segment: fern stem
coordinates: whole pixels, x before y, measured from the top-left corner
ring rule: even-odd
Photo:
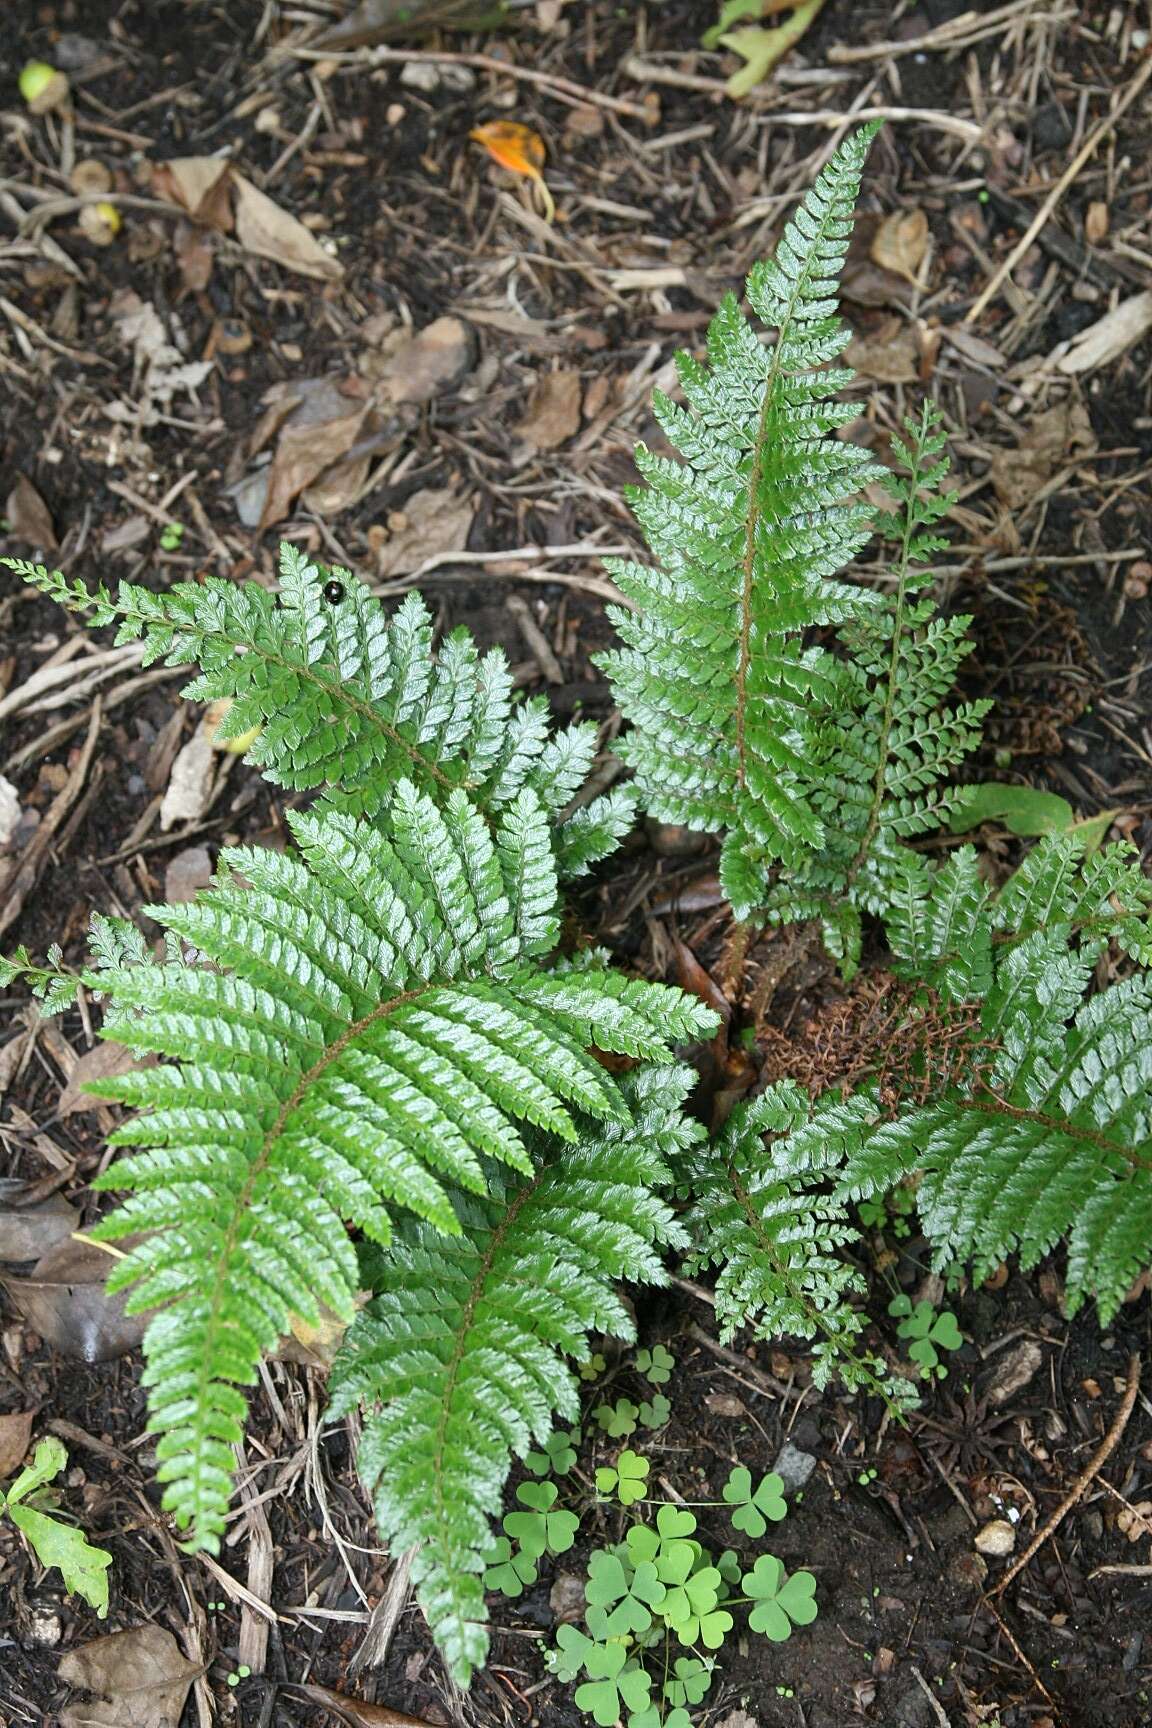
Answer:
[[[984,1085],[977,1097],[969,1099],[955,1099],[955,1106],[959,1111],[1002,1115],[1016,1121],[1031,1123],[1069,1139],[1089,1145],[1106,1154],[1114,1156],[1136,1169],[1152,1170],[1152,1160],[1144,1158],[1133,1148],[1110,1139],[1104,1134],[1076,1123],[1066,1116],[1053,1116],[1041,1111],[1014,1106]]]

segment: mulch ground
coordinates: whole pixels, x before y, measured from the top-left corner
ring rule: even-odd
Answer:
[[[0,16],[0,501],[0,549],[92,578],[166,583],[207,573],[271,581],[279,537],[372,575],[386,598],[419,584],[443,618],[508,647],[521,687],[545,689],[558,713],[617,723],[589,655],[610,640],[604,555],[638,544],[622,495],[637,438],[659,444],[648,401],[757,257],[854,113],[893,115],[874,150],[845,287],[866,409],[853,435],[879,447],[927,386],[945,410],[959,485],[942,591],[974,619],[968,687],[997,700],[981,770],[1056,790],[1151,853],[1152,342],[1146,326],[1091,360],[1101,318],[1145,290],[1152,261],[1146,8],[1024,0],[1000,6],[832,1],[770,83],[741,105],[723,93],[733,60],[699,47],[717,11],[707,0],[514,2],[514,28],[341,52],[308,48],[337,5],[246,0],[14,0]],[[672,1424],[646,1450],[669,1481],[718,1485],[734,1460],[768,1471],[786,1439],[817,1462],[774,1550],[818,1576],[821,1618],[786,1645],[733,1650],[700,1719],[756,1728],[1140,1726],[1152,1721],[1151,1404],[1142,1391],[1108,1464],[994,1609],[985,1597],[1005,1563],[974,1554],[975,1531],[1008,1516],[1023,1548],[1076,1483],[1115,1417],[1133,1353],[1152,1354],[1146,1293],[1102,1336],[1091,1315],[1064,1318],[1058,1264],[950,1298],[968,1341],[905,1427],[872,1402],[812,1391],[804,1351],[738,1342],[724,1353],[706,1299],[684,1285],[640,1303],[641,1338],[676,1352]],[[276,1360],[255,1397],[235,1523],[218,1563],[183,1555],[158,1505],[135,1352],[95,1363],[56,1352],[4,1302],[0,1412],[30,1409],[69,1445],[68,1505],[114,1557],[111,1614],[103,1625],[0,1530],[0,1722],[51,1722],[68,1700],[60,1656],[103,1632],[152,1620],[171,1629],[199,1671],[180,1723],[291,1724],[390,1719],[332,1713],[317,1685],[432,1722],[552,1728],[582,1719],[542,1666],[555,1573],[578,1571],[579,1549],[515,1604],[496,1600],[493,1662],[466,1700],[454,1695],[410,1605],[380,1659],[373,1646],[392,1563],[377,1549],[344,1427],[323,1428],[323,1370]],[[197,881],[222,843],[279,834],[283,809],[244,765],[225,756],[180,817],[165,808],[174,762],[200,722],[177,698],[181,680],[95,638],[0,573],[0,768],[22,811],[0,862],[0,942],[80,954],[90,909],[126,914]],[[5,1176],[68,1196],[90,1220],[108,1113],[57,1106],[93,1030],[76,1015],[48,1023],[15,995],[0,1004],[0,1138]],[[686,949],[711,964],[725,936],[710,852],[657,829],[634,838],[610,888],[593,882],[574,914],[627,964],[674,977]],[[468,131],[501,118],[527,124],[544,140],[557,220],[548,224],[529,184],[491,165]],[[236,181],[197,206],[171,162],[216,156],[272,201],[273,263],[235,213]],[[825,979],[811,957],[789,963],[763,1044],[819,1011]],[[19,67],[36,56],[69,72],[73,111],[33,120],[14,92]],[[923,1279],[922,1241],[875,1241],[876,1319],[891,1288]],[[614,1390],[638,1389],[626,1359],[609,1364]],[[412,337],[436,323],[436,356]]]

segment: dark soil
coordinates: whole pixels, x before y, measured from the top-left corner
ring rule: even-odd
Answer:
[[[386,597],[407,585],[387,553],[423,492],[450,488],[472,500],[471,526],[420,584],[444,621],[506,645],[523,686],[546,689],[559,716],[614,717],[589,655],[610,640],[597,544],[636,544],[620,491],[635,474],[632,443],[660,439],[647,403],[677,344],[698,345],[717,298],[761,255],[834,134],[774,115],[891,103],[984,127],[975,143],[924,119],[887,127],[874,154],[846,313],[867,350],[915,335],[912,370],[860,362],[869,406],[857,433],[879,447],[926,384],[946,410],[959,486],[944,593],[974,617],[969,689],[998,701],[979,772],[1046,785],[1152,854],[1149,560],[1152,344],[1147,337],[1099,371],[1069,379],[1045,366],[1054,349],[1147,283],[1150,124],[1141,98],[1073,183],[1013,276],[1020,300],[997,295],[970,325],[965,316],[1084,137],[1139,69],[1144,7],[1027,8],[959,49],[901,49],[966,10],[960,3],[828,5],[776,82],[745,106],[691,84],[733,69],[697,47],[716,10],[707,0],[519,6],[515,35],[439,38],[445,49],[496,55],[651,111],[651,122],[479,69],[424,89],[400,82],[400,64],[322,66],[274,52],[338,7],[202,0],[11,0],[0,22],[0,388],[0,505],[23,475],[44,501],[60,545],[41,546],[8,506],[0,550],[53,563],[86,580],[272,579],[279,536],[379,576]],[[1069,1492],[1114,1418],[1132,1354],[1152,1355],[1146,1292],[1102,1336],[1093,1315],[1063,1316],[1059,1262],[950,1299],[968,1341],[905,1427],[872,1401],[813,1392],[803,1349],[737,1340],[725,1358],[708,1305],[679,1286],[640,1305],[641,1342],[666,1341],[677,1355],[670,1426],[642,1446],[676,1495],[708,1499],[736,1461],[767,1472],[786,1438],[818,1461],[790,1516],[762,1545],[817,1575],[820,1618],[784,1645],[730,1643],[701,1720],[755,1728],[1144,1727],[1152,1721],[1149,1548],[1117,1519],[1152,1496],[1152,1405],[1143,1394],[1107,1467],[993,1610],[972,1537],[989,1519],[1016,1515],[1022,1548]],[[582,1454],[572,1494],[586,1512],[581,1541],[518,1603],[495,1598],[493,1661],[465,1701],[452,1692],[414,1606],[403,1613],[384,1665],[355,1671],[366,1620],[388,1583],[343,1427],[322,1429],[323,1371],[275,1361],[255,1398],[244,1473],[270,1531],[273,1571],[260,1574],[258,1514],[240,1516],[215,1570],[181,1552],[159,1502],[136,1353],[100,1364],[62,1357],[31,1332],[3,1299],[0,1413],[30,1408],[69,1445],[65,1506],[113,1556],[111,1613],[103,1626],[0,1525],[0,1724],[54,1723],[70,1695],[56,1674],[62,1653],[104,1632],[156,1620],[204,1667],[179,1728],[216,1720],[278,1728],[340,1720],[297,1688],[314,1683],[430,1721],[556,1728],[587,1720],[543,1670],[553,1580],[619,1531],[586,1491],[596,1459]],[[138,914],[187,848],[278,833],[284,804],[235,762],[200,821],[162,833],[157,810],[174,754],[198,724],[170,673],[130,690],[131,666],[110,675],[91,768],[1,946],[80,953],[90,910]],[[300,501],[263,534],[240,520],[228,489],[248,473],[265,391],[304,378],[376,376],[380,336],[451,314],[472,326],[469,370],[393,430],[371,489],[335,514]],[[197,285],[175,251],[196,233],[149,204],[124,204],[124,230],[104,248],[79,231],[75,207],[44,226],[58,253],[16,229],[47,198],[67,196],[74,161],[103,162],[117,194],[150,200],[149,163],[223,152],[339,254],[343,282],[311,281],[214,238],[210,274]],[[709,965],[726,938],[709,850],[658,831],[635,836],[613,875],[583,892],[574,913],[583,933],[648,972],[675,977],[674,935]],[[90,1222],[108,1117],[55,1114],[61,1080],[90,1040],[78,1017],[41,1027],[15,1073],[3,1055],[26,1030],[27,1002],[0,1000],[0,1174],[35,1182],[53,1174]],[[14,713],[0,741],[0,770],[18,790],[26,843],[76,766],[92,713],[92,691],[55,709]],[[127,293],[154,307],[183,361],[216,360],[208,380],[152,426],[108,417],[115,401],[139,402],[140,378],[117,327]],[[77,624],[0,572],[0,699],[72,647]],[[560,220],[552,232],[520,215],[522,184],[487,168],[467,132],[492,117],[524,120],[543,136]],[[869,261],[867,238],[883,215],[917,207],[927,215],[932,248],[918,289]],[[580,375],[581,423],[553,446],[526,444],[520,431],[534,385],[553,370]],[[76,130],[26,117],[14,78],[33,56],[74,67]],[[875,1337],[894,1345],[887,1296],[924,1279],[923,1242],[873,1242]],[[1012,488],[1051,407],[1074,402],[1086,417],[1021,494]],[[829,997],[817,962],[774,1002],[772,1020],[794,1033]],[[275,1610],[263,1665],[231,1685],[259,1615],[241,1609],[243,1586]],[[999,1405],[987,1399],[999,1368],[1029,1343],[1040,1353],[1028,1382]],[[525,602],[556,659],[556,681],[509,600]],[[639,82],[625,68],[632,54],[690,84]],[[613,1395],[640,1388],[626,1358],[609,1366]],[[895,41],[895,51],[842,64],[836,52]],[[703,1518],[703,1538],[719,1549],[732,1532]],[[639,290],[618,272],[662,272]]]

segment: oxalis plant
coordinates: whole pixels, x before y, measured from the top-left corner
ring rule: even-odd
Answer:
[[[150,1314],[145,1370],[166,1504],[194,1549],[218,1546],[257,1364],[295,1317],[315,1323],[322,1304],[351,1324],[332,1377],[332,1415],[363,1411],[359,1464],[385,1542],[412,1558],[420,1602],[452,1673],[463,1683],[487,1655],[485,1574],[507,1560],[493,1529],[510,1466],[579,1416],[578,1375],[597,1334],[632,1334],[620,1282],[662,1283],[670,1256],[713,1273],[720,1329],[810,1340],[815,1379],[899,1395],[885,1356],[866,1346],[857,1207],[897,1188],[914,1199],[939,1269],[985,1275],[1015,1252],[1026,1267],[1064,1243],[1069,1310],[1093,1298],[1106,1323],[1152,1255],[1152,887],[1125,846],[1091,850],[1073,833],[1042,841],[996,885],[970,845],[937,862],[911,844],[950,819],[955,774],[978,739],[982,707],[952,697],[969,621],[936,613],[929,564],[948,502],[939,416],[928,407],[894,439],[891,467],[835,434],[854,418],[835,299],[870,131],[842,144],[746,287],[755,326],[729,297],[710,326],[707,360],[680,356],[681,401],[655,405],[678,461],[639,451],[644,483],[632,499],[652,560],[613,567],[633,610],[613,614],[622,645],[601,660],[630,728],[619,749],[634,775],[626,789],[590,797],[595,728],[553,729],[541,700],[513,701],[508,662],[457,631],[437,646],[428,609],[412,596],[389,618],[356,577],[282,548],[279,593],[211,578],[157,593],[133,584],[91,589],[34,565],[11,565],[46,594],[143,644],[145,660],[199,666],[186,697],[229,702],[225,727],[272,782],[314,797],[289,815],[290,847],[224,849],[212,884],[190,904],[149,908],[165,936],[155,951],[133,924],[97,916],[81,975],[20,952],[0,968],[0,985],[22,974],[53,1012],[84,988],[105,1003],[104,1035],[160,1061],[92,1088],[134,1111],[111,1138],[129,1149],[95,1184],[128,1195],[95,1234],[131,1241],[109,1282]],[[684,1108],[694,1075],[675,1053],[714,1031],[715,1015],[690,995],[624,975],[600,951],[570,951],[559,939],[564,884],[611,855],[637,809],[721,838],[721,877],[738,933],[804,920],[838,960],[850,1002],[866,923],[889,1005],[884,1036],[857,1052],[850,1084],[783,1079],[738,1104],[712,1138]],[[843,579],[842,570],[874,532],[893,543],[887,580],[878,592]],[[879,514],[859,500],[866,484],[891,500]]]

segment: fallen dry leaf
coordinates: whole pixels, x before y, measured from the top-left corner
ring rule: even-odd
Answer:
[[[472,499],[467,496],[457,496],[450,488],[420,490],[408,499],[402,510],[389,519],[391,538],[382,545],[377,557],[377,573],[381,578],[410,573],[429,559],[465,549],[474,514]]]
[[[164,324],[152,303],[143,301],[132,290],[116,295],[110,308],[120,339],[132,349],[136,380],[131,397],[125,396],[107,405],[104,411],[111,419],[142,426],[155,425],[158,409],[167,409],[175,396],[198,388],[213,370],[213,360],[185,361],[180,351],[169,339]]]
[[[579,372],[562,370],[546,373],[539,377],[530,395],[525,414],[516,428],[517,437],[527,451],[533,453],[557,448],[579,431],[581,419],[582,386]]]
[[[997,450],[989,473],[997,496],[1011,511],[1021,509],[1035,500],[1038,492],[1062,466],[1085,459],[1098,447],[1088,413],[1082,402],[1069,398],[1036,416],[1022,434],[1015,450]]]
[[[309,46],[320,51],[345,50],[399,38],[410,39],[441,29],[459,31],[494,27],[506,16],[506,0],[363,0],[350,15],[312,41]]]
[[[873,262],[881,268],[892,271],[910,281],[914,281],[927,251],[929,236],[928,218],[922,209],[916,207],[909,210],[894,212],[882,220],[872,239],[870,253]]]
[[[1115,360],[1140,341],[1152,327],[1152,290],[1146,290],[1120,303],[1115,309],[1073,337],[1065,352],[1055,350],[1057,370],[1067,375],[1078,375],[1100,368]]]
[[[159,820],[162,831],[166,832],[179,822],[196,822],[206,813],[215,776],[216,766],[211,737],[204,726],[199,725],[189,742],[184,745],[174,760],[167,788],[162,799]]]
[[[213,870],[211,857],[206,847],[198,846],[184,849],[172,858],[166,868],[164,884],[164,899],[166,904],[181,904],[191,902],[199,890],[208,886],[212,879]]]
[[[29,1446],[34,1412],[27,1411],[0,1415],[0,1480],[11,1476],[19,1470]]]
[[[135,1350],[144,1335],[146,1318],[124,1314],[125,1295],[108,1296],[104,1285],[115,1260],[114,1256],[92,1243],[67,1238],[58,1242],[39,1260],[27,1279],[7,1278],[1,1281],[26,1323],[65,1356],[91,1363],[110,1360]]]
[[[61,1728],[177,1728],[192,1680],[203,1670],[184,1656],[172,1634],[153,1623],[94,1640],[63,1657],[57,1674],[64,1683],[93,1695],[92,1701],[70,1705],[60,1715]]]
[[[102,1108],[104,1101],[86,1091],[86,1087],[95,1081],[132,1072],[144,1066],[153,1066],[155,1059],[144,1061],[137,1057],[125,1046],[109,1041],[101,1041],[79,1058],[60,1097],[57,1113],[62,1118],[72,1114]]]
[[[306,227],[240,174],[234,171],[236,237],[245,250],[276,263],[287,269],[314,279],[337,281],[344,276],[344,266],[326,251]]]
[[[303,1696],[329,1710],[349,1728],[435,1728],[427,1719],[419,1719],[382,1705],[370,1704],[314,1683],[292,1683],[289,1689],[293,1696]]]
[[[875,382],[892,384],[915,382],[919,377],[920,350],[915,329],[910,324],[895,317],[885,319],[873,330],[853,336],[845,352],[846,362],[860,375]]]
[[[414,335],[400,342],[376,374],[384,395],[392,405],[423,404],[461,380],[471,364],[474,352],[474,341],[468,325],[458,318],[446,316],[437,319]]]
[[[1110,213],[1107,203],[1100,201],[1091,201],[1088,205],[1085,218],[1085,238],[1090,245],[1097,245],[1108,236],[1110,225]]]
[[[496,163],[504,169],[526,177],[532,182],[546,220],[551,222],[555,215],[555,205],[542,173],[546,155],[543,140],[528,126],[512,121],[493,121],[470,130],[469,137],[481,144]]]
[[[27,1185],[14,1179],[2,1179],[0,1183],[0,1262],[23,1263],[39,1260],[58,1242],[68,1237],[79,1226],[80,1214],[61,1194],[55,1193],[24,1207],[18,1201],[28,1193]]]
[[[22,473],[18,474],[6,501],[4,512],[8,522],[8,533],[45,553],[55,551],[59,544],[50,512],[42,496],[30,480]]]
[[[1152,1501],[1143,1500],[1134,1504],[1124,1506],[1116,1515],[1116,1527],[1133,1544],[1146,1536],[1152,1536]]]
[[[984,1389],[984,1397],[992,1407],[998,1408],[1029,1384],[1043,1364],[1044,1354],[1041,1345],[1032,1339],[1025,1339],[1004,1352]]]
[[[219,157],[190,157],[167,160],[153,170],[152,188],[155,195],[177,203],[196,221],[229,233],[233,231],[234,225],[230,193],[231,167],[227,159]]]

